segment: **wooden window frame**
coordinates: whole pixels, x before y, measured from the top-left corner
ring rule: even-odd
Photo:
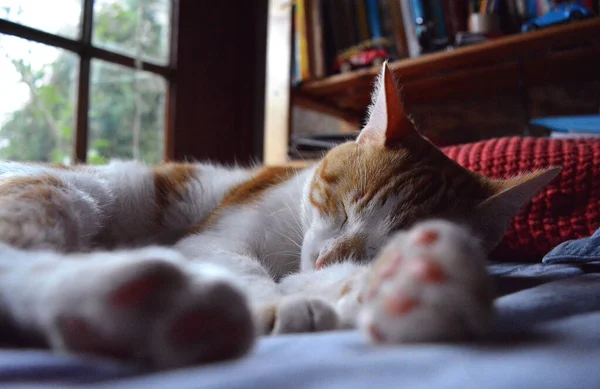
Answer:
[[[177,40],[179,0],[171,0],[169,61],[167,65],[160,65],[146,61],[138,61],[133,57],[97,47],[92,44],[94,0],[83,0],[81,33],[79,39],[71,39],[6,20],[0,18],[0,34],[10,35],[72,52],[79,56],[79,66],[78,75],[76,117],[75,124],[76,128],[72,154],[74,163],[85,163],[87,159],[89,111],[90,65],[92,59],[97,59],[134,69],[147,71],[164,77],[168,84],[166,97],[165,118],[165,130],[164,159],[169,160],[173,158],[174,152],[173,137],[174,129],[176,77]]]

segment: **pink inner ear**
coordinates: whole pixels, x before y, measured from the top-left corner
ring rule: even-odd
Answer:
[[[357,143],[362,144],[382,145],[384,143],[383,140],[380,135],[375,132],[376,131],[371,131],[367,129],[366,132],[363,128],[363,130],[359,135],[356,141]]]
[[[408,136],[416,133],[412,121],[407,117],[397,84],[393,74],[386,63],[382,66],[382,71],[377,82],[378,86],[373,93],[373,103],[370,108],[370,114],[368,122],[361,132],[357,139],[357,143],[362,144],[371,144],[383,146],[391,146],[402,141]]]
[[[400,96],[400,90],[398,87],[394,76],[386,64],[384,72],[384,81],[386,108],[387,119],[386,134],[386,145],[392,144],[398,141],[400,141],[406,136],[415,132],[414,126],[412,122],[407,116],[405,110],[404,105]]]

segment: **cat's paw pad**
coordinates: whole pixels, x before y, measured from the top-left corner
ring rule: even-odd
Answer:
[[[360,326],[372,340],[378,343],[391,343],[457,340],[484,332],[489,325],[492,297],[491,283],[486,271],[484,253],[470,233],[464,229],[452,223],[443,221],[427,221],[417,225],[410,230],[396,235],[382,251],[373,266],[368,283],[362,292],[363,305],[359,319]]]
[[[284,298],[276,305],[272,309],[272,334],[315,332],[333,330],[339,328],[339,317],[333,305],[324,300],[318,298],[299,296],[290,296]]]
[[[216,278],[196,279],[189,276],[183,267],[172,261],[159,259],[141,258],[137,260],[124,259],[122,263],[111,261],[105,265],[85,266],[72,274],[85,282],[73,279],[71,287],[58,289],[57,299],[61,302],[53,309],[53,319],[49,331],[49,341],[54,348],[81,353],[87,353],[145,362],[161,367],[170,367],[235,357],[244,353],[251,347],[254,339],[254,329],[251,316],[245,298],[228,280]]]
[[[159,321],[152,336],[152,346],[154,358],[161,366],[175,366],[198,362],[214,361],[233,358],[244,354],[252,347],[255,338],[254,325],[250,311],[245,298],[239,290],[227,281],[208,281],[194,286],[180,295],[175,301],[177,308],[171,311],[170,315]]]

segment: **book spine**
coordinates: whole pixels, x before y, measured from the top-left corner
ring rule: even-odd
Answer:
[[[378,0],[366,0],[367,11],[372,40],[378,40],[383,37],[382,32],[381,23],[378,6]]]
[[[537,0],[526,0],[527,10],[527,19],[529,19],[534,18],[538,16],[538,7]]]
[[[541,16],[545,14],[549,11],[550,7],[550,5],[549,0],[538,0],[537,5],[537,16]]]
[[[338,11],[342,17],[342,22],[340,26],[341,33],[345,35],[347,42],[341,49],[346,49],[355,45],[360,42],[359,32],[354,10],[353,2],[346,0],[342,0],[338,2]]]
[[[411,58],[418,57],[421,53],[421,49],[417,38],[415,21],[413,17],[413,12],[411,8],[411,0],[399,0],[400,2],[402,15],[404,23],[406,36],[408,45],[408,53]]]
[[[307,0],[307,18],[309,55],[311,74],[313,79],[317,79],[325,77],[326,73],[324,39],[324,34],[322,26],[323,22],[321,12],[321,0]]]
[[[355,32],[350,24],[349,17],[352,15],[347,12],[349,4],[347,0],[327,0],[326,3],[329,3],[330,7],[330,12],[332,27],[333,31],[334,31],[336,55],[353,45],[355,40]]]
[[[594,3],[593,0],[583,0],[582,3],[582,5],[586,8],[591,11],[595,11]]]
[[[356,18],[359,34],[359,41],[362,42],[368,40],[370,35],[369,30],[369,25],[367,17],[367,13],[365,5],[365,0],[354,0],[355,4]]]
[[[392,26],[392,34],[397,56],[399,59],[408,57],[409,55],[408,45],[402,12],[399,0],[384,0],[385,8],[390,15]]]
[[[455,42],[456,34],[459,32],[464,32],[468,31],[468,27],[467,23],[468,19],[468,10],[467,3],[462,0],[443,0],[442,5],[444,10],[444,14],[446,19],[447,35],[449,43],[453,44]]]
[[[299,62],[299,45],[298,43],[299,39],[297,29],[297,20],[296,16],[297,12],[297,8],[295,4],[292,7],[292,50],[291,73],[291,85],[295,86],[301,83],[301,78]]]
[[[335,32],[333,26],[333,18],[331,14],[332,10],[332,0],[323,0],[321,3],[321,14],[323,22],[322,26],[323,30],[324,51],[325,63],[325,70],[327,76],[333,72],[333,66],[337,52]]]
[[[431,7],[434,24],[435,31],[437,38],[441,39],[448,40],[447,30],[444,16],[444,12],[442,2],[442,0],[431,0]]]
[[[296,12],[295,16],[296,20],[296,27],[297,45],[298,49],[297,52],[299,60],[299,70],[300,82],[311,78],[310,71],[307,38],[306,13],[305,0],[296,0]]]

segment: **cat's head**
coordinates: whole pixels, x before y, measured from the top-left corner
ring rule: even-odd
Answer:
[[[307,270],[344,260],[368,261],[373,258],[392,233],[408,227],[416,221],[436,217],[447,218],[468,225],[478,236],[486,250],[491,251],[502,238],[509,221],[527,201],[560,172],[560,167],[524,174],[505,180],[492,180],[465,169],[450,159],[419,134],[403,107],[400,92],[389,68],[385,63],[374,89],[368,120],[355,142],[346,143],[331,149],[317,167],[304,193],[304,216],[308,227],[303,241],[302,254],[302,269]]]

